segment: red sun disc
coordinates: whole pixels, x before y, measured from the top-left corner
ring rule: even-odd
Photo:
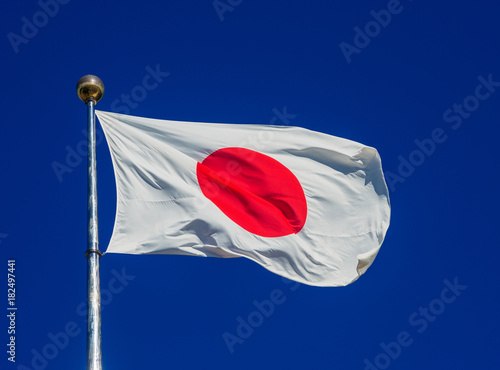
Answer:
[[[214,203],[227,217],[247,231],[263,237],[278,237],[298,233],[305,224],[307,213],[307,205],[304,192],[298,180],[290,170],[275,159],[261,153],[247,149],[234,147],[219,149],[208,156],[202,162],[197,164],[197,177],[199,185],[204,195]]]

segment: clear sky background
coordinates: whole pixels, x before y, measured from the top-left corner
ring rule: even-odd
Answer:
[[[373,266],[356,282],[344,288],[317,288],[288,282],[248,260],[161,256],[106,255],[101,259],[103,364],[105,369],[499,369],[499,254],[498,142],[500,118],[500,3],[492,0],[472,1],[274,1],[220,0],[215,8],[213,0],[124,1],[116,2],[31,0],[4,2],[1,7],[2,122],[0,132],[0,166],[2,197],[0,217],[0,369],[85,369],[86,225],[85,105],[76,97],[75,86],[81,76],[92,73],[102,78],[107,90],[97,109],[154,118],[193,121],[295,125],[364,143],[379,149],[391,194],[392,218],[387,237]],[[115,184],[108,147],[102,139],[98,147],[98,183],[101,250],[105,250],[112,231],[116,202]],[[7,260],[16,260],[16,364],[8,362]],[[255,303],[270,299],[277,289],[282,298],[268,317],[259,316]],[[142,87],[145,76],[154,73],[157,83],[147,91]],[[224,339],[225,332],[240,338],[229,346]]]

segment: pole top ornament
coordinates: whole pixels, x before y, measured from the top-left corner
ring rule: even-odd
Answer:
[[[79,98],[86,104],[91,100],[92,100],[96,103],[102,99],[104,92],[104,85],[100,78],[96,76],[92,75],[86,75],[79,80],[76,86],[77,93]]]

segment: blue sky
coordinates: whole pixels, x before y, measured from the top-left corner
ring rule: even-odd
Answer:
[[[76,81],[87,73],[101,77],[107,89],[98,109],[154,118],[192,121],[296,125],[357,141],[379,149],[391,192],[392,218],[385,242],[374,264],[358,281],[344,288],[317,288],[288,282],[248,260],[163,256],[107,255],[101,259],[103,359],[104,369],[494,369],[500,365],[498,358],[498,238],[497,152],[500,93],[499,41],[500,3],[493,1],[300,1],[182,0],[105,3],[94,1],[41,1],[4,2],[1,13],[3,87],[0,147],[3,198],[0,216],[0,273],[5,296],[0,307],[1,369],[84,369],[86,350],[84,305],[86,296],[86,167],[82,150],[86,126],[86,109],[75,93]],[[98,182],[101,250],[107,247],[114,220],[116,191],[109,152],[103,139],[98,146]],[[8,362],[7,260],[16,260],[16,363]],[[256,318],[257,305],[278,295],[273,312],[245,331],[243,327]],[[140,89],[148,73],[158,82],[149,90]],[[224,332],[239,337],[237,344],[226,345]]]

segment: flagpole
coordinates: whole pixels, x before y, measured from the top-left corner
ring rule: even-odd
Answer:
[[[87,161],[88,169],[87,185],[88,195],[88,210],[87,215],[88,227],[87,250],[85,254],[87,261],[87,291],[88,295],[87,326],[87,370],[102,370],[101,333],[101,301],[99,267],[99,259],[102,255],[99,250],[98,235],[97,190],[96,153],[95,112],[95,106],[101,99],[104,93],[104,86],[102,82],[98,77],[91,75],[86,75],[79,80],[77,84],[77,93],[80,99],[86,104],[87,108],[88,148],[88,157]]]

